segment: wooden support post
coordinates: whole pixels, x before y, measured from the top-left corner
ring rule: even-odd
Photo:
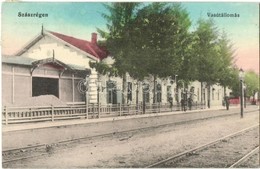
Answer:
[[[88,106],[89,108],[88,101],[88,92],[86,91],[85,95],[86,93],[86,119],[90,118],[88,116],[89,113],[88,112]]]
[[[54,121],[54,107],[55,106],[51,105],[51,109],[52,117],[52,121]]]
[[[122,114],[122,105],[123,104],[119,103],[119,116],[123,115]]]
[[[96,117],[95,116],[95,106],[93,102],[92,104],[92,118]]]
[[[98,118],[100,118],[100,106],[101,106],[99,102],[98,104]]]
[[[29,115],[31,121],[32,119],[32,108],[29,108]]]
[[[74,90],[75,86],[75,82],[74,84],[75,79],[74,81],[75,77],[74,79],[74,74],[72,74],[72,101],[74,105],[75,99],[75,90],[74,92],[75,88]]]
[[[138,102],[135,107],[136,108],[135,115],[139,114],[138,113]]]
[[[14,76],[15,72],[14,67],[12,67],[12,103],[16,102],[15,101],[15,74]]]
[[[5,108],[5,124],[8,125],[8,109],[6,105]]]

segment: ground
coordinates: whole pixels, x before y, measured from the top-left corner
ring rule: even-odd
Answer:
[[[112,168],[119,167],[144,167],[167,157],[198,146],[214,140],[255,124],[259,123],[259,112],[245,114],[244,118],[240,118],[239,113],[238,115],[197,121],[175,125],[166,125],[168,126],[139,130],[139,131],[122,134],[116,134],[112,136],[88,140],[66,145],[65,144],[62,148],[54,149],[47,155],[33,159],[28,159],[3,166],[6,167],[24,167],[29,168],[44,167],[57,167],[61,168],[82,167],[108,167]],[[233,111],[240,111],[237,109]]]

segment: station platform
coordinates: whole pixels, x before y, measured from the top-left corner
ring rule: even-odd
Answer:
[[[198,112],[214,110],[221,110],[226,108],[222,106],[214,106],[213,108],[199,109],[195,110],[179,111],[172,112],[156,113],[142,114],[127,116],[110,117],[104,118],[83,119],[71,120],[63,120],[51,122],[52,121],[44,122],[24,123],[17,124],[3,125],[2,126],[2,132],[7,132],[25,130],[36,129],[63,126],[92,123],[103,122],[109,121],[122,120],[140,118],[150,117],[159,116],[164,116],[178,114],[187,114],[195,112]],[[232,106],[229,108],[237,108],[237,106]]]
[[[59,142],[81,138],[96,136],[100,135],[125,131],[167,124],[174,123],[178,123],[191,120],[201,119],[222,114],[227,114],[237,112],[239,115],[239,106],[232,106],[228,112],[224,107],[214,107],[207,109],[194,110],[183,112],[182,111],[163,113],[158,113],[138,115],[93,119],[69,120],[49,122],[34,123],[26,124],[15,124],[4,126],[2,126],[2,151],[20,148],[42,144],[51,144]],[[254,109],[257,109],[257,106],[254,106]],[[247,109],[252,109],[251,107]]]

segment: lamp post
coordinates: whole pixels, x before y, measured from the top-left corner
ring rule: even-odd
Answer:
[[[242,119],[243,117],[243,105],[244,93],[243,84],[244,76],[244,72],[242,68],[239,70],[239,74],[240,86],[240,93],[241,91],[240,95],[241,93],[240,98],[240,106],[241,110],[240,113]]]
[[[244,83],[243,87],[244,95],[244,108],[246,108],[246,95],[247,91],[246,93],[247,87],[245,83]]]

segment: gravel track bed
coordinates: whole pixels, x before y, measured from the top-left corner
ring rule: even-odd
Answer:
[[[123,167],[144,167],[175,154],[182,152],[214,140],[250,126],[256,123],[259,123],[259,112],[254,113],[249,113],[242,119],[238,116],[230,116],[205,120],[195,121],[178,125],[168,125],[163,127],[153,128],[130,133],[115,133],[113,136],[96,138],[78,142],[71,144],[65,144],[57,148],[50,149],[48,155],[43,156],[32,159],[17,161],[10,163],[4,164],[3,167],[35,168],[39,167],[43,168],[50,167],[56,167],[60,168],[65,167],[72,167],[76,168],[81,167],[108,167],[112,168]]]
[[[176,167],[183,168],[183,167],[188,168],[192,167],[193,168],[225,168],[230,166],[235,162],[251,151],[253,149],[259,146],[259,127],[258,127],[254,129],[246,132],[242,134],[237,135],[234,137],[223,140],[220,142],[216,144],[199,151],[196,151],[191,154],[185,156],[180,158],[169,161],[161,165],[155,167],[163,168],[167,167],[176,168]],[[249,166],[244,166],[247,167]]]
[[[248,159],[239,166],[236,168],[260,168],[260,163],[259,152],[255,154]]]

